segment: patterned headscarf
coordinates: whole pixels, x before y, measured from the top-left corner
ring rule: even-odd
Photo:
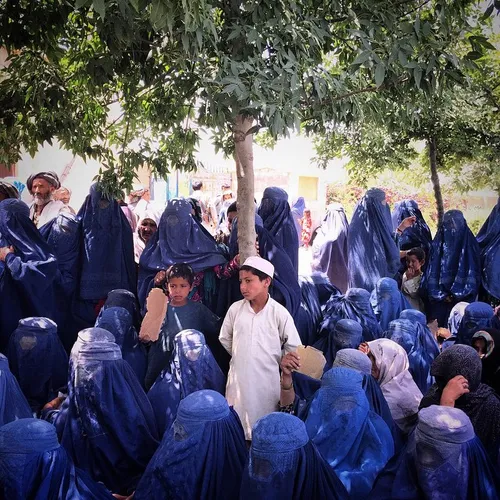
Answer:
[[[13,198],[18,199],[20,198],[20,194],[17,188],[13,185],[7,182],[0,180],[0,195],[4,195],[6,199],[7,198]]]
[[[28,189],[31,193],[34,180],[38,178],[43,179],[53,186],[55,189],[59,189],[61,186],[58,176],[55,172],[51,171],[41,172],[32,175],[28,177],[27,181],[27,185]]]

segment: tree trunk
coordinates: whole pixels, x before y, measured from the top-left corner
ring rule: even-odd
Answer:
[[[440,225],[443,219],[444,215],[444,207],[440,182],[438,171],[437,150],[436,141],[435,137],[430,137],[427,142],[428,149],[429,155],[429,160],[431,175],[431,181],[433,186],[436,203],[438,219],[438,226]]]
[[[253,158],[253,134],[246,134],[253,124],[253,118],[238,115],[235,119],[233,137],[235,144],[235,155],[237,178],[238,182],[237,191],[238,235],[238,242],[241,264],[247,258],[256,254],[255,241],[256,241],[255,224],[254,183]]]

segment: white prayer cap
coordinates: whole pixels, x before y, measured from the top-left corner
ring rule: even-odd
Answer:
[[[274,271],[274,266],[268,261],[258,256],[252,256],[247,258],[243,264],[243,266],[248,266],[258,270],[264,273],[273,279]]]

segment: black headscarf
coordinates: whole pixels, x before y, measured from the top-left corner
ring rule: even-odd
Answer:
[[[58,176],[55,172],[51,171],[41,172],[29,176],[26,183],[29,191],[31,192],[32,190],[33,183],[35,179],[39,178],[43,179],[53,186],[55,189],[59,189],[61,186]]]
[[[432,385],[428,392],[421,401],[419,409],[435,405],[440,405],[440,401],[443,390],[448,382],[457,375],[461,375],[467,379],[470,392],[462,396],[456,400],[455,407],[460,409],[466,413],[472,422],[476,434],[482,442],[492,459],[496,464],[500,445],[500,399],[492,388],[481,382],[482,369],[481,360],[477,352],[471,346],[456,344],[443,351],[434,361],[431,368],[431,375],[435,377],[436,383]]]
[[[476,338],[482,338],[485,340],[487,347],[487,351],[484,357],[481,358],[482,364],[482,382],[491,386],[500,396],[500,331],[492,328],[486,328],[476,332],[472,338],[472,344]]]

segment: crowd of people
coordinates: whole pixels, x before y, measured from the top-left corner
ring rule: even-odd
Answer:
[[[199,182],[193,182],[193,196],[171,200],[159,208],[144,189],[132,192],[128,203],[105,196],[95,183],[78,212],[69,207],[70,195],[53,172],[38,172],[25,182],[34,202],[29,206],[21,200],[16,185],[0,180],[0,484],[0,498],[87,499],[122,498],[195,500],[200,499],[498,499],[500,494],[500,200],[476,237],[459,210],[448,210],[433,237],[415,201],[401,200],[391,211],[382,189],[369,189],[358,202],[350,223],[341,204],[331,203],[320,226],[314,229],[304,198],[290,203],[286,190],[268,186],[255,212],[256,254],[241,261],[238,248],[238,204],[228,186],[223,186],[217,203],[206,201]],[[300,244],[312,252],[310,274],[298,274]]]

